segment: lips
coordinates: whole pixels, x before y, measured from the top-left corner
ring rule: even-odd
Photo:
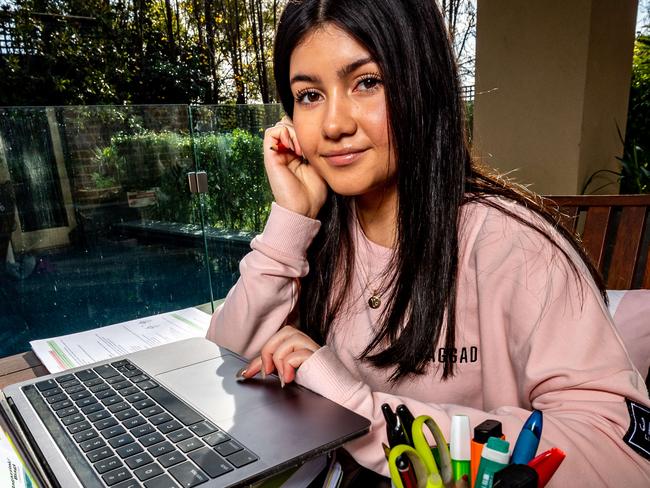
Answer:
[[[351,164],[355,162],[362,157],[366,150],[367,149],[358,149],[346,148],[339,150],[333,151],[323,154],[322,153],[322,158],[326,160],[330,165],[335,166],[346,166]]]

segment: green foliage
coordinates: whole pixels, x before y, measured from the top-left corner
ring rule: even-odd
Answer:
[[[589,177],[583,186],[580,194],[584,194],[587,190],[597,179],[602,178],[607,175],[612,175],[616,177],[615,182],[620,185],[620,193],[625,194],[637,194],[650,193],[650,167],[648,164],[649,160],[642,146],[634,145],[630,148],[627,144],[624,144],[624,153],[622,157],[617,157],[620,163],[621,167],[620,171],[614,171],[607,169],[598,170]],[[596,188],[591,190],[591,193],[595,193],[614,184],[610,179],[605,178],[605,182]],[[617,125],[618,134],[622,144],[623,138],[620,129]]]
[[[162,132],[145,131],[132,135],[116,135],[111,140],[111,146],[108,152],[115,164],[121,185],[128,191],[157,187],[161,177],[164,172],[178,166],[185,168],[189,167],[191,163],[190,141],[188,136],[166,131]]]
[[[103,189],[112,188],[118,185],[114,178],[109,176],[103,175],[97,172],[93,172],[91,175],[94,184],[97,189]]]
[[[112,178],[114,181],[118,174],[118,168],[124,163],[123,158],[114,146],[110,146],[99,149],[99,148],[95,150],[95,159],[99,164],[99,171],[95,173],[92,173],[93,181],[98,188],[97,179],[94,175],[96,174],[104,178]]]
[[[139,2],[111,2],[104,0],[0,0],[0,30],[7,31],[13,52],[0,56],[0,106],[31,105],[194,103],[246,102],[253,100],[272,101],[274,90],[267,65],[270,61],[275,23],[285,1],[239,0],[189,2],[184,0],[150,0]]]
[[[465,122],[468,139],[470,143],[472,142],[473,132],[474,107],[474,100],[465,100]]]
[[[64,119],[69,129],[77,133],[86,132],[88,124],[98,125],[106,132],[111,134],[115,132],[130,133],[136,133],[143,130],[143,122],[141,113],[137,113],[138,107],[124,106],[105,106],[87,106],[61,107],[56,110],[66,113],[60,118]]]
[[[624,141],[618,126],[619,137],[624,147],[622,156],[617,158],[620,163],[620,171],[602,170],[597,171],[588,178],[582,189],[583,194],[597,179],[607,175],[612,175],[616,177],[616,183],[620,184],[620,193],[629,194],[650,193],[650,36],[641,34],[637,36],[635,43],[626,133]],[[589,189],[592,193],[615,184],[610,180],[605,179],[604,183],[594,189]]]
[[[210,189],[206,199],[206,204],[209,221],[222,227],[233,229],[261,230],[268,214],[271,197],[263,166],[263,156],[262,139],[240,129],[235,129],[231,134],[210,134],[196,137],[194,141],[197,163],[200,168],[204,168],[208,172]]]
[[[92,103],[105,103],[115,98],[115,87],[110,80],[112,74],[99,60],[110,62],[111,49],[102,42],[101,38],[108,35],[110,28],[106,2],[99,0],[90,0],[86,2],[71,2],[65,7],[58,3],[33,0],[16,0],[13,18],[12,40],[21,52],[0,57],[0,105],[42,105],[47,99],[49,105]],[[72,14],[78,17],[74,23],[66,19],[65,14]],[[8,13],[2,20],[7,21]]]
[[[620,160],[622,165],[621,176],[621,193],[650,193],[650,35],[639,35],[635,43],[632,78],[624,154]]]
[[[206,222],[210,225],[230,230],[261,231],[270,209],[271,196],[263,166],[262,139],[244,130],[236,129],[228,133],[213,133],[191,136],[165,131],[161,132],[145,131],[135,134],[120,134],[113,137],[109,146],[95,150],[96,160],[107,174],[116,174],[120,185],[127,191],[157,189],[158,202],[155,208],[147,213],[147,218],[184,223],[200,223],[200,206],[197,198],[189,194],[187,173],[195,170],[195,165],[207,172],[209,179],[209,192],[202,196]]]
[[[626,147],[626,150],[622,158],[618,158],[621,163],[621,171],[620,175],[621,187],[621,193],[631,194],[650,193],[650,159],[641,146],[633,145],[631,149]]]
[[[284,116],[281,104],[268,104],[226,105],[190,106],[191,124],[195,133],[219,132],[217,133],[230,132],[243,127],[253,133],[258,133],[263,136],[264,129],[273,125]]]

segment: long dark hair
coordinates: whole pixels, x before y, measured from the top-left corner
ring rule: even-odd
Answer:
[[[433,0],[290,0],[281,16],[275,41],[274,71],[278,92],[285,111],[289,116],[293,115],[294,100],[289,83],[290,58],[293,50],[312,29],[331,23],[352,35],[367,49],[381,70],[385,90],[392,147],[396,155],[398,196],[397,241],[389,269],[389,293],[374,337],[360,356],[377,367],[396,367],[390,379],[394,381],[412,374],[422,374],[435,357],[436,345],[453,349],[455,342],[456,281],[458,268],[458,221],[460,207],[470,200],[480,200],[512,216],[554,242],[542,225],[526,221],[501,206],[491,195],[499,195],[524,204],[553,224],[557,222],[552,212],[531,194],[473,166],[465,132],[464,107],[459,95],[459,85],[453,53],[442,17]],[[351,210],[350,199],[331,192],[318,217],[323,224],[307,253],[311,271],[301,282],[299,309],[301,328],[318,342],[324,343],[334,320],[340,312],[351,283],[354,257],[349,219]],[[446,361],[443,366],[443,380],[453,375],[453,363]],[[558,228],[581,254],[580,247],[567,231]],[[592,273],[600,285],[597,272],[591,267]]]

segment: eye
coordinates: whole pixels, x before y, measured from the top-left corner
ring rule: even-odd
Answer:
[[[307,105],[315,103],[319,101],[321,96],[318,92],[312,89],[306,89],[298,92],[295,97],[296,103]]]
[[[376,89],[383,83],[380,77],[376,75],[366,75],[361,78],[356,87],[361,91],[372,91]]]

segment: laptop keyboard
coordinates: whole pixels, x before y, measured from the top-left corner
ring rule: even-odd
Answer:
[[[149,377],[126,359],[73,373],[65,373],[34,384],[39,395],[45,402],[59,425],[55,430],[45,423],[61,447],[53,430],[65,432],[83,456],[66,456],[76,473],[86,467],[74,465],[86,461],[107,486],[118,488],[152,488],[193,487],[257,461],[258,457],[240,443]]]

